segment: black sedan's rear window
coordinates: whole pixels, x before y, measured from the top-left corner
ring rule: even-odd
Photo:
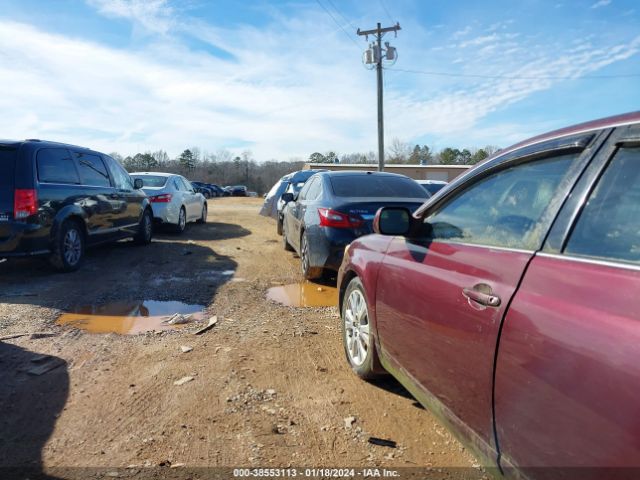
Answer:
[[[146,175],[142,176],[132,176],[132,178],[137,179],[141,179],[143,182],[143,187],[164,187],[166,183],[168,177],[162,176],[157,176]]]
[[[416,198],[427,198],[428,194],[420,185],[413,180],[408,178],[382,175],[370,174],[372,175],[356,175],[334,176],[329,178],[335,195],[339,197],[393,197]]]

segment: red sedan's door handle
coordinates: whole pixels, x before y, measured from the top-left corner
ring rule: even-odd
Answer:
[[[493,307],[497,307],[501,304],[501,300],[499,296],[493,294],[492,290],[490,286],[485,284],[478,284],[471,288],[463,288],[463,295],[467,298],[481,305]]]

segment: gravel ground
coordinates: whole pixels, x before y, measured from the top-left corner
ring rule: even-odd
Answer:
[[[124,241],[90,250],[82,270],[69,274],[54,274],[44,260],[11,260],[0,265],[0,346],[0,467],[24,466],[48,472],[52,478],[87,478],[90,471],[98,477],[209,478],[232,476],[232,472],[207,467],[279,468],[296,467],[404,468],[424,467],[417,478],[482,478],[486,476],[469,453],[397,383],[391,380],[374,384],[361,381],[347,367],[342,348],[337,311],[333,308],[298,308],[282,306],[264,299],[269,286],[300,281],[299,260],[283,250],[273,221],[257,215],[261,199],[228,199],[211,200],[207,225],[190,225],[183,237],[159,232],[151,245],[141,248]],[[54,324],[60,313],[78,305],[98,305],[112,301],[171,300],[206,305],[205,319],[216,314],[218,325],[199,337],[191,333],[203,325],[188,325],[174,331],[135,335],[93,334]],[[370,436],[394,440],[398,448],[373,445],[367,441]],[[38,366],[46,372],[36,376],[32,370]],[[7,339],[11,334],[36,334]]]

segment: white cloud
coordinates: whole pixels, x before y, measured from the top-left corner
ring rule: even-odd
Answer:
[[[608,5],[613,1],[611,0],[599,0],[590,7],[590,8],[594,9],[604,7]]]
[[[174,8],[169,5],[168,0],[87,0],[88,4],[96,8],[102,14],[109,17],[118,17],[128,19],[137,24],[146,30],[152,32],[166,34],[172,27],[174,22],[172,18],[175,12]]]
[[[402,94],[390,95],[386,98],[390,105],[387,112],[398,112],[390,115],[388,120],[389,130],[388,137],[410,138],[424,135],[426,131],[431,135],[452,138],[456,133],[465,142],[478,138],[478,125],[482,118],[493,112],[507,107],[537,92],[549,89],[568,79],[591,74],[606,66],[629,58],[640,53],[640,35],[628,43],[597,48],[580,45],[564,52],[560,50],[526,61],[521,67],[504,73],[505,78],[475,80],[475,86],[449,91],[425,100],[414,94]],[[498,141],[503,147],[509,143],[513,135],[507,135],[508,141]],[[485,129],[481,131],[495,133],[495,129]],[[499,77],[500,69],[495,69],[494,74]],[[524,129],[529,127],[525,120]],[[493,72],[484,72],[489,76]]]
[[[106,16],[129,19],[136,27],[155,34],[145,47],[123,50],[65,35],[48,33],[26,24],[0,20],[0,90],[11,94],[0,96],[0,109],[11,114],[0,116],[0,129],[7,138],[48,138],[126,154],[163,148],[174,156],[193,144],[211,152],[226,146],[253,150],[258,159],[307,157],[310,152],[332,150],[343,153],[376,149],[375,75],[361,67],[359,50],[318,10],[299,10],[295,17],[274,17],[268,27],[258,28],[242,24],[226,30],[180,14],[166,1],[87,0]],[[487,139],[480,135],[496,135],[497,128],[478,128],[485,116],[562,82],[554,79],[470,79],[410,76],[387,72],[391,86],[385,93],[386,137],[411,141],[421,137],[460,138],[470,146],[507,142]],[[616,46],[589,37],[567,47],[551,44],[537,44],[502,27],[489,34],[467,40],[464,51],[444,36],[442,45],[429,45],[419,27],[407,28],[412,38],[399,48],[403,62],[397,68],[423,68],[427,49],[441,72],[459,68],[464,72],[530,77],[573,77],[586,74],[639,53],[640,38]],[[231,53],[230,59],[188,47],[191,38]],[[505,139],[529,133],[526,120],[524,130],[504,125]]]
[[[204,53],[194,53],[178,42],[168,39],[143,51],[120,50],[64,36],[45,33],[25,24],[0,21],[0,90],[12,94],[0,96],[0,109],[13,115],[0,117],[0,129],[7,138],[38,137],[77,143],[108,151],[116,150],[125,154],[150,149],[166,148],[173,156],[188,146],[197,145],[212,152],[226,145],[240,144],[253,150],[260,159],[305,156],[316,150],[348,151],[369,146],[369,128],[375,129],[374,75],[363,69],[354,49],[345,50],[344,41],[329,37],[323,45],[291,45],[290,36],[300,37],[311,25],[302,21],[289,32],[254,31],[250,28],[221,33],[227,43],[222,46],[233,50],[236,61],[223,60]]]

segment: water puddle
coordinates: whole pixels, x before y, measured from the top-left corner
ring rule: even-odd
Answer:
[[[267,292],[268,299],[287,306],[304,307],[317,307],[336,306],[338,302],[338,295],[337,288],[310,282],[301,283],[272,287]]]
[[[183,326],[167,323],[174,314],[191,315],[192,320],[200,320],[204,318],[204,306],[188,304],[176,301],[142,301],[140,302],[123,302],[101,305],[83,306],[73,309],[69,312],[62,315],[57,319],[57,324],[71,326],[93,333],[113,333],[133,335],[150,331],[169,330]]]

